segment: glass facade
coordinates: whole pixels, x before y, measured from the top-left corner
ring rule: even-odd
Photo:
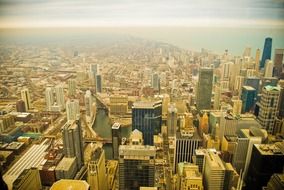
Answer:
[[[260,69],[263,69],[265,66],[265,62],[267,59],[271,59],[271,54],[272,42],[272,38],[266,38],[265,40],[263,52],[262,57],[260,64]]]
[[[141,186],[150,187],[154,186],[154,180],[155,168],[153,160],[126,160],[122,161],[124,162],[119,164],[119,168],[120,188],[118,189],[125,190],[139,190],[140,185]]]
[[[135,107],[135,105],[132,109],[132,130],[136,129],[142,132],[143,134],[143,138],[145,146],[146,145],[153,145],[153,136],[158,134],[161,132],[162,114],[162,104],[160,101],[155,104],[154,104],[150,107]]]
[[[213,69],[209,68],[200,68],[199,73],[199,77],[197,86],[196,101],[196,105],[198,110],[210,109],[211,107],[212,85],[213,87]]]
[[[241,99],[242,101],[243,106],[242,107],[242,113],[250,112],[253,108],[255,103],[256,94],[256,90],[253,88],[249,86],[244,86],[242,89]]]

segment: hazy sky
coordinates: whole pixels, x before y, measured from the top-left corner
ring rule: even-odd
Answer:
[[[174,26],[251,26],[272,27],[270,26],[284,27],[284,0],[0,0],[0,27],[19,27],[80,26]]]

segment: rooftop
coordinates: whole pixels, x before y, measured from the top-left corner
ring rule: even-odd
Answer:
[[[48,147],[47,140],[44,141],[39,145],[33,145],[17,162],[7,171],[3,177],[9,188],[10,187],[11,188],[13,183],[17,178],[23,171],[24,169],[28,169],[32,167],[38,167],[40,164],[44,159],[45,152],[49,146]]]
[[[57,181],[51,186],[50,190],[87,190],[89,189],[89,185],[86,181],[82,180],[72,180],[62,179],[58,181]]]
[[[254,145],[262,155],[280,155],[284,156],[284,155],[279,148],[280,147],[278,147],[274,144],[254,144]]]
[[[250,86],[243,86],[244,89],[252,91],[253,90],[254,90],[256,89]]]
[[[223,163],[221,159],[217,154],[212,152],[208,152],[208,154],[206,154],[206,157],[209,158],[208,161],[210,166],[215,169],[221,170],[225,170],[224,164]],[[207,162],[207,159],[206,160]]]
[[[59,163],[56,168],[56,170],[69,170],[69,169],[73,164],[76,160],[76,157],[69,158],[67,157],[63,157],[63,158]]]
[[[160,101],[154,101],[148,102],[144,101],[136,102],[133,103],[133,108],[136,109],[152,109],[162,105],[162,101],[158,100]]]
[[[270,91],[279,91],[282,89],[278,86],[274,86],[268,85],[264,87],[265,90]]]
[[[144,157],[155,157],[156,153],[156,149],[155,146],[143,145],[120,145],[119,148],[119,155],[124,156],[134,156],[138,158],[139,156]]]
[[[120,127],[120,123],[117,123],[117,122],[113,124],[112,129],[119,129]]]

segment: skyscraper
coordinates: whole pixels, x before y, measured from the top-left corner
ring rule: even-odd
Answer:
[[[139,190],[139,187],[143,186],[146,187],[154,187],[155,171],[155,164],[156,150],[154,146],[134,145],[121,145],[119,148],[119,190]]]
[[[174,137],[176,135],[177,125],[177,107],[176,109],[175,104],[170,104],[169,108],[168,109],[167,120],[168,136],[170,136]]]
[[[242,87],[244,83],[244,76],[239,76],[241,75],[237,76],[235,82],[234,86],[234,90],[238,96],[240,96],[242,91]]]
[[[104,149],[103,149],[99,147],[92,153],[91,157],[91,161],[88,164],[88,173],[87,180],[90,186],[90,189],[93,190],[108,190],[108,183],[106,173],[106,169],[105,164],[106,166],[105,159],[105,154]]]
[[[275,49],[274,64],[274,72],[273,76],[275,77],[280,78],[283,68],[283,63],[284,49]]]
[[[280,119],[284,118],[284,84],[283,82],[283,86],[281,86],[279,98],[278,107],[278,114],[277,114],[279,118],[282,118]]]
[[[102,76],[100,75],[96,75],[96,91],[97,93],[101,93],[102,91]]]
[[[220,106],[221,91],[221,89],[219,85],[215,85],[214,92],[214,101],[213,108],[214,110],[218,110]]]
[[[211,97],[212,93],[213,77],[213,69],[211,68],[200,68],[199,73],[199,77],[197,85],[196,98],[196,105],[198,110],[209,109],[211,108]]]
[[[121,125],[118,123],[114,123],[112,127],[112,139],[113,157],[114,159],[118,159],[119,157],[119,146],[121,143]]]
[[[94,86],[96,83],[96,75],[100,74],[99,73],[99,64],[91,64],[90,67],[90,76],[91,82]]]
[[[237,144],[233,157],[233,165],[239,173],[242,169],[243,175],[245,178],[246,176],[251,159],[251,155],[252,149],[253,144],[257,144],[262,142],[262,138],[264,138],[266,132],[257,128],[252,128],[248,129],[241,129],[239,134],[237,138]]]
[[[46,106],[46,110],[48,111],[52,111],[52,107],[54,103],[54,99],[53,88],[51,87],[47,87],[45,91],[45,96]]]
[[[98,74],[99,69],[99,65],[97,64],[91,64],[90,67],[90,71],[96,75],[97,74]]]
[[[260,69],[263,69],[265,67],[265,63],[267,59],[271,59],[271,55],[272,43],[272,38],[269,37],[265,39],[264,47],[262,57],[260,64]]]
[[[208,152],[205,157],[205,164],[204,171],[203,176],[204,174],[204,185],[206,190],[218,190],[223,189],[224,185],[225,173],[225,168],[219,156],[216,154],[212,152]]]
[[[153,73],[155,74],[152,74],[151,79],[151,86],[154,90],[159,91],[160,87],[160,82],[159,75],[157,73]]]
[[[271,60],[267,59],[265,63],[264,76],[265,77],[272,77],[273,73],[273,62]]]
[[[87,90],[85,96],[84,95],[85,103],[86,115],[90,118],[94,117],[93,116],[93,98],[90,90]]]
[[[236,99],[238,100],[232,100],[233,104],[233,115],[240,115],[242,110],[242,100]]]
[[[80,111],[79,100],[72,100],[68,99],[66,103],[66,110],[67,116],[67,120],[76,120],[78,116],[79,114],[80,116]]]
[[[76,119],[78,120],[67,121],[65,124],[61,129],[63,140],[63,149],[65,157],[70,158],[76,157],[77,168],[80,169],[84,162],[84,153],[83,144],[82,131],[81,126],[80,119]]]
[[[253,87],[256,91],[256,93],[257,95],[260,89],[260,78],[256,77],[246,77],[244,80],[244,86],[249,86]]]
[[[271,144],[256,144],[253,146],[251,159],[254,162],[250,162],[247,179],[246,181],[247,187],[247,189],[252,190],[257,190],[262,189],[263,186],[266,186],[271,176],[275,173],[283,173],[284,159],[284,154],[280,147],[281,146],[283,146],[283,141],[282,144],[278,142],[279,143]]]
[[[76,83],[75,79],[69,79],[68,82],[68,95],[71,96],[75,96],[76,94]]]
[[[230,74],[234,64],[232,62],[228,62],[226,63],[222,63],[221,66],[221,80],[227,80],[225,81],[229,80]]]
[[[256,98],[256,91],[253,87],[249,86],[243,86],[242,89],[241,99],[242,101],[242,113],[244,113],[252,111],[253,108],[255,104]]]
[[[258,49],[256,50],[255,63],[255,70],[258,71],[259,69],[260,55],[261,52],[260,49]]]
[[[132,129],[137,129],[143,133],[143,138],[145,146],[146,145],[153,145],[153,136],[158,134],[161,132],[162,116],[162,101],[158,101],[154,102],[136,102],[133,104],[132,111]]]
[[[263,129],[266,129],[270,135],[273,131],[273,128],[277,110],[280,92],[280,87],[278,86],[265,86],[262,90],[262,94],[259,104],[258,102],[259,108],[259,114],[257,118]]]
[[[202,146],[202,140],[197,131],[195,131],[193,137],[189,137],[189,136],[183,133],[179,132],[177,132],[177,136],[175,140],[176,140],[175,145],[174,164],[174,171],[177,172],[178,164],[178,163],[183,162],[192,162],[192,157],[194,154],[195,150]]]
[[[62,85],[57,85],[55,88],[56,100],[57,104],[60,108],[62,110],[66,109],[65,108],[65,103],[64,90]]]
[[[26,89],[21,90],[21,99],[25,102],[25,106],[26,110],[30,110],[32,106],[31,104],[30,93],[29,95],[29,91],[26,87]]]

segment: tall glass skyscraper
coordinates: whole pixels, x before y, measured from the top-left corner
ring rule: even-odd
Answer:
[[[101,93],[102,91],[102,76],[100,75],[96,75],[96,91],[97,93]]]
[[[156,135],[161,132],[162,114],[162,101],[158,101],[154,102],[136,102],[133,104],[132,111],[132,130],[137,129],[143,133],[143,138],[145,146],[146,145],[153,145],[153,136]]]
[[[213,81],[213,69],[211,68],[200,68],[199,73],[199,77],[197,86],[196,101],[196,105],[198,110],[209,109],[211,108],[211,100]]]
[[[264,47],[262,57],[260,64],[260,69],[263,69],[265,65],[265,61],[268,59],[271,59],[271,55],[272,43],[272,38],[269,37],[265,39]]]
[[[156,149],[154,146],[134,145],[120,145],[119,148],[119,190],[139,190],[141,186],[148,187],[154,187],[155,171],[155,167]]]
[[[242,91],[241,98],[243,106],[242,107],[242,113],[250,112],[254,106],[256,101],[256,89],[250,86],[243,86]]]

